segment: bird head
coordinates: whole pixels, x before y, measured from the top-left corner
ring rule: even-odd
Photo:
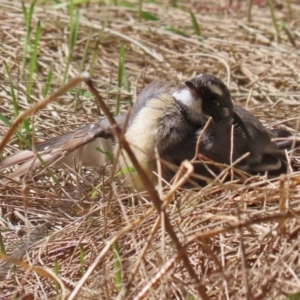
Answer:
[[[228,89],[224,83],[219,79],[212,75],[208,74],[199,74],[192,79],[185,82],[187,88],[196,101],[202,103],[202,113],[212,117],[214,121],[218,121],[225,117],[231,116],[233,112],[233,105],[230,93]]]

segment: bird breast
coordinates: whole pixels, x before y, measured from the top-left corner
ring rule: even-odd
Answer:
[[[169,94],[162,94],[147,101],[147,103],[139,112],[134,119],[125,133],[125,137],[138,161],[151,180],[155,183],[157,181],[153,173],[156,168],[156,164],[154,154],[157,147],[159,155],[167,147],[174,145],[182,140],[188,131],[192,130],[187,121],[186,121],[182,112],[182,106]],[[126,152],[121,149],[118,161],[121,170],[127,170],[123,173],[128,181],[138,190],[142,190],[143,186],[139,179],[138,175],[130,171],[132,164]],[[115,150],[115,156],[119,151],[119,145],[116,145]]]

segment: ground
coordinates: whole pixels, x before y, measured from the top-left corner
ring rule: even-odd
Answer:
[[[299,182],[299,171],[270,180],[263,176],[253,176],[242,184],[237,182],[215,183],[200,189],[177,190],[167,209],[167,216],[179,241],[176,247],[168,229],[158,216],[151,200],[136,201],[129,189],[120,180],[111,180],[111,166],[105,170],[96,175],[89,170],[62,169],[35,179],[17,182],[8,186],[0,185],[0,244],[2,253],[6,253],[11,259],[1,256],[0,279],[0,299],[7,299],[75,299],[253,299],[285,299],[300,291],[299,242]],[[296,135],[299,127],[300,70],[299,29],[300,7],[297,0],[275,1],[258,0],[248,1],[116,1],[70,1],[70,6],[63,1],[36,1],[35,7],[29,2],[0,0],[1,11],[0,34],[1,85],[0,96],[0,135],[4,137],[10,125],[18,115],[85,70],[89,70],[97,88],[112,112],[126,111],[143,86],[159,76],[181,82],[199,73],[210,72],[228,84],[234,102],[247,108],[269,128],[284,128]],[[34,136],[36,142],[70,131],[103,116],[86,85],[82,83],[34,114],[18,128],[18,135],[13,136],[5,145],[2,158],[27,146]],[[299,156],[293,152],[290,157],[297,163]],[[194,274],[188,272],[186,258]],[[120,106],[115,105],[120,98]]]

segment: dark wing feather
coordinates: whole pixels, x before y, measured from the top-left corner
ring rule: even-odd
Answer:
[[[236,105],[234,108],[234,116],[235,122],[241,126],[247,137],[247,142],[252,154],[253,163],[260,161],[262,157],[266,154],[275,155],[282,155],[282,152],[276,144],[271,141],[271,137],[272,135],[270,131],[266,128],[264,126],[257,118],[245,109]]]
[[[251,154],[235,167],[250,173],[258,173],[268,171],[280,170],[283,164],[284,160],[283,152],[279,150],[275,143],[274,149],[277,150],[273,152],[260,150],[259,154],[255,153],[256,157],[253,159],[251,152],[252,148],[242,126],[232,118],[228,117],[216,122],[211,123],[202,136],[198,153],[203,155],[209,159],[218,163],[227,164],[231,164],[231,140],[233,141],[232,162],[234,162],[248,152]],[[174,164],[179,166],[184,159],[188,159],[190,160],[194,158],[196,151],[197,140],[203,129],[201,129],[196,133],[190,134],[180,143],[170,149],[166,149],[165,153],[162,158],[169,161]],[[195,173],[205,176],[209,176],[209,173],[202,163],[196,163],[194,166]],[[251,131],[252,135],[257,135],[259,133]],[[234,126],[233,137],[232,136],[232,125]],[[167,177],[170,178],[168,171],[167,172]]]

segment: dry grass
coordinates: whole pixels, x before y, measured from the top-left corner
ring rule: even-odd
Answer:
[[[37,269],[31,270],[28,266],[12,268],[9,262],[1,262],[0,299],[12,299],[27,294],[30,299],[56,299],[78,289],[77,299],[109,299],[113,298],[126,299],[198,299],[197,286],[184,267],[181,259],[184,249],[209,299],[286,299],[285,295],[300,292],[299,242],[300,178],[297,172],[270,181],[262,177],[252,177],[243,185],[232,182],[207,186],[203,189],[179,191],[166,211],[183,248],[180,252],[174,246],[156,212],[147,200],[136,205],[125,186],[116,181],[109,183],[109,168],[98,178],[88,170],[61,170],[56,172],[60,184],[55,184],[50,176],[41,176],[33,182],[17,183],[10,187],[0,186],[0,229],[7,254],[30,265],[53,271],[58,266],[60,283]],[[120,44],[126,44],[125,69],[132,87],[131,94],[122,89],[122,110],[127,111],[129,97],[134,97],[143,85],[158,76],[182,81],[198,73],[209,72],[226,81],[230,78],[229,86],[235,102],[245,106],[270,127],[285,128],[296,134],[299,126],[299,114],[300,58],[299,43],[300,8],[296,0],[292,2],[293,17],[289,20],[287,2],[279,1],[275,8],[278,23],[287,22],[291,37],[283,31],[277,37],[266,1],[253,1],[252,22],[247,22],[247,5],[234,2],[232,8],[225,2],[221,7],[218,0],[179,3],[180,9],[174,9],[165,4],[143,4],[143,9],[156,15],[160,21],[139,21],[136,9],[121,6],[90,4],[80,6],[80,28],[69,72],[69,78],[81,73],[82,56],[89,34],[93,35],[84,69],[89,68],[99,31],[107,19],[107,24],[101,40],[93,73],[99,91],[113,111],[116,99],[117,73]],[[26,102],[27,70],[22,77],[23,42],[26,32],[20,2],[1,0],[0,45],[1,67],[1,114],[13,121],[10,84],[3,63],[8,64],[18,98],[21,111],[31,106]],[[31,98],[33,102],[43,98],[42,93],[50,67],[53,71],[52,91],[62,85],[68,51],[68,31],[69,17],[67,11],[44,5],[36,5],[32,19],[33,32],[39,19],[42,23],[42,36],[39,45],[38,70],[35,75]],[[33,119],[36,139],[40,140],[72,130],[99,117],[99,110],[82,85],[36,113]],[[123,289],[118,293],[115,283],[117,268],[114,252],[117,240],[122,285]],[[201,38],[195,36],[189,10],[194,12],[201,29]],[[19,144],[14,137],[5,148],[4,157],[18,150]],[[166,30],[167,26],[185,31],[185,36]],[[7,127],[0,123],[1,137],[7,132]],[[74,110],[74,101],[79,101],[78,110]],[[253,96],[247,101],[250,91]],[[293,159],[300,160],[296,153]]]

